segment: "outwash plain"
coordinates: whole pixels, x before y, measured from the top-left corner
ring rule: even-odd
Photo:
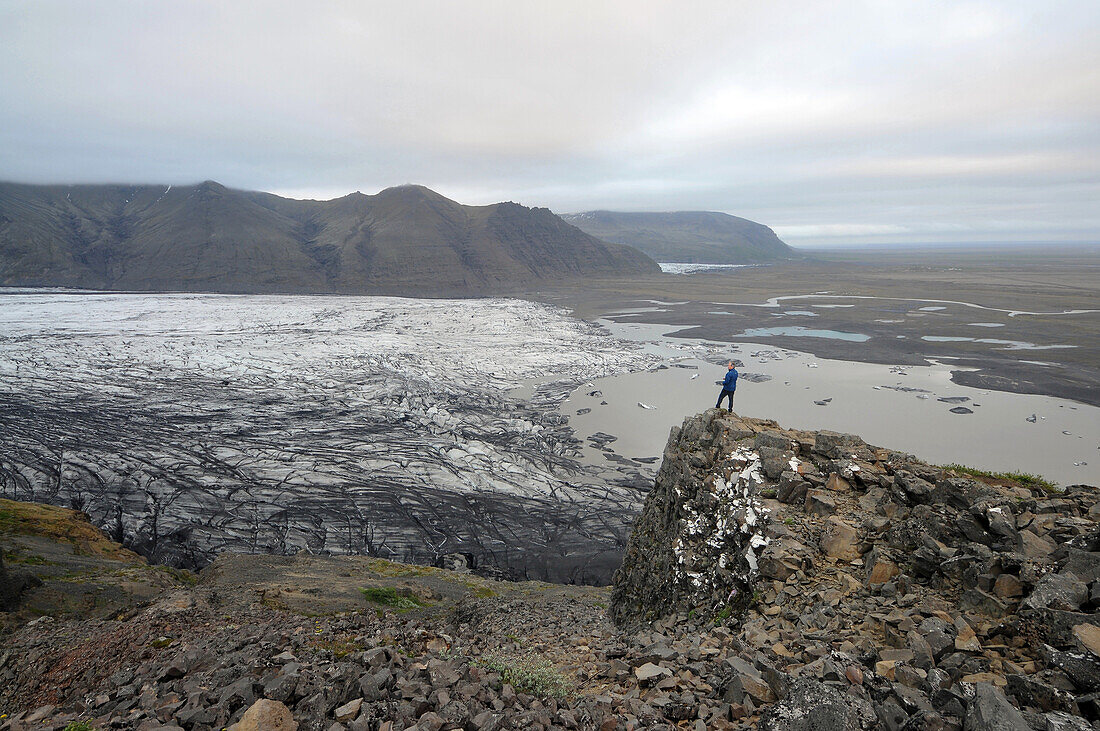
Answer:
[[[734,340],[808,351],[820,357],[898,365],[919,365],[930,359],[950,360],[970,370],[956,372],[956,383],[1011,392],[1050,395],[1100,406],[1100,248],[1093,246],[1006,246],[993,247],[945,247],[814,251],[811,258],[779,264],[681,276],[650,277],[544,293],[545,300],[571,307],[579,317],[594,318],[646,306],[653,310],[622,316],[610,315],[614,320],[669,325],[673,335],[725,342]],[[795,326],[868,336],[860,342],[819,337],[745,336],[747,329]]]

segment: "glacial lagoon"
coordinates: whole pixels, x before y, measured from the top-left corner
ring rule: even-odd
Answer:
[[[957,463],[997,471],[1017,470],[1039,474],[1062,484],[1100,484],[1100,408],[1052,397],[977,389],[951,383],[951,371],[959,368],[946,359],[923,366],[902,367],[820,358],[805,352],[754,342],[725,344],[665,336],[670,326],[600,321],[617,337],[632,340],[663,361],[655,368],[594,380],[577,389],[560,407],[579,436],[603,433],[617,438],[606,446],[615,456],[647,458],[661,454],[670,429],[685,417],[715,405],[726,359],[743,360],[734,410],[752,417],[774,419],[784,427],[833,430],[858,434],[875,445],[911,453],[932,463]],[[594,463],[607,460],[610,453],[588,442],[585,457]],[[968,408],[972,413],[952,413],[951,408]]]

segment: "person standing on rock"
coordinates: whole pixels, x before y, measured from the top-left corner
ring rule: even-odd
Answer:
[[[722,390],[716,404],[715,408],[721,408],[722,400],[728,397],[729,403],[728,410],[731,414],[733,410],[733,403],[738,376],[738,372],[735,367],[733,361],[728,362],[728,369],[722,384]]]

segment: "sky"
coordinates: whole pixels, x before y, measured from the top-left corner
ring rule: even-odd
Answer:
[[[597,209],[637,211],[718,210],[766,223],[794,246],[923,242],[1100,241],[1100,1],[869,0],[860,2],[514,0],[303,2],[0,0],[0,180],[41,183],[100,182],[186,184],[212,179],[229,186],[320,199],[418,182],[468,205],[510,200],[563,213]]]

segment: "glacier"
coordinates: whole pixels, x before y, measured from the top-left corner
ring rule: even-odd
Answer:
[[[508,577],[584,583],[608,582],[652,474],[625,464],[595,465],[579,461],[581,445],[557,407],[573,388],[592,379],[647,368],[661,359],[595,325],[572,318],[561,308],[511,299],[444,300],[379,297],[103,293],[10,290],[0,295],[0,497],[48,502],[82,510],[113,537],[156,561],[190,568],[202,566],[219,552],[359,553],[430,565],[460,553],[475,571]],[[533,380],[540,384],[531,398],[514,398],[509,391]]]

